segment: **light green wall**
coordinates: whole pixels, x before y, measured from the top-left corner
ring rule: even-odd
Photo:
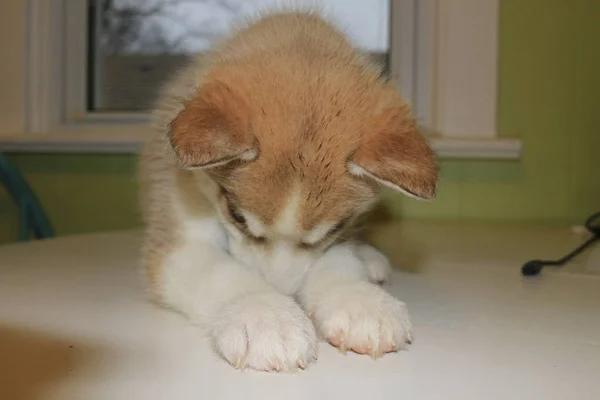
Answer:
[[[136,162],[135,157],[122,155],[14,155],[9,158],[17,165],[37,194],[48,212],[58,234],[67,234],[105,230],[130,228],[139,225],[139,214],[137,210],[137,190],[135,172]],[[6,195],[0,192],[0,243],[17,237],[17,210]]]
[[[501,45],[499,127],[503,136],[517,136],[524,140],[524,153],[521,162],[446,160],[442,162],[442,181],[437,200],[432,203],[422,203],[394,195],[385,197],[396,215],[414,218],[521,220],[550,222],[561,221],[578,221],[600,207],[600,118],[600,0],[503,0],[501,11]],[[134,227],[140,223],[136,203],[135,160],[133,156],[101,155],[14,155],[10,158],[17,164],[43,201],[59,233],[64,234]],[[16,238],[16,212],[4,194],[0,193],[0,242]]]

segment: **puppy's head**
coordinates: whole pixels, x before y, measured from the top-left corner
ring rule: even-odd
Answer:
[[[336,241],[353,220],[373,204],[380,186],[385,186],[422,200],[434,197],[438,171],[433,154],[425,140],[417,131],[409,109],[391,85],[360,66],[321,65],[317,68],[297,68],[301,60],[290,60],[291,65],[261,65],[260,59],[253,68],[243,65],[223,66],[207,75],[202,86],[170,124],[169,138],[182,167],[207,171],[222,188],[220,211],[231,238],[232,253],[263,269],[303,269],[320,252]]]

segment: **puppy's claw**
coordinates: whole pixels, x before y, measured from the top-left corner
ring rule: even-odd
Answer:
[[[281,370],[281,366],[278,360],[276,360],[271,364],[272,366],[272,370],[279,372]]]
[[[343,341],[339,344],[338,349],[342,354],[346,355],[348,350],[348,349],[344,342]]]
[[[370,353],[372,359],[375,360],[376,360],[382,357],[384,353],[381,349],[376,350],[378,351],[374,351]]]
[[[234,367],[239,370],[242,369],[242,359],[240,356],[235,363],[234,366]]]

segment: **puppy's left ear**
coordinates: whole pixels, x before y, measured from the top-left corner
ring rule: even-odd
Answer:
[[[409,114],[408,107],[400,107],[385,110],[375,117],[368,127],[369,131],[364,136],[363,140],[349,161],[349,171],[356,176],[363,177],[374,180],[385,186],[401,192],[408,196],[423,200],[432,199],[435,195],[439,172],[435,156],[426,139],[418,132],[415,120]]]

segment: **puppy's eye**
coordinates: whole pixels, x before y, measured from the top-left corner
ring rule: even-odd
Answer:
[[[238,229],[249,239],[253,241],[254,243],[259,244],[265,244],[267,240],[262,236],[255,236],[250,233],[247,226],[247,222],[245,217],[236,209],[232,206],[228,205],[228,211],[232,220],[238,225]]]
[[[350,217],[344,219],[331,228],[327,233],[322,239],[315,243],[300,242],[298,247],[305,249],[313,249],[320,246],[334,238],[334,236],[344,229],[348,224],[350,220]]]
[[[317,243],[313,244],[314,243],[308,243],[303,241],[298,244],[299,249],[300,248],[306,250],[311,250],[317,247],[320,243],[321,242]]]
[[[344,219],[337,224],[331,229],[329,231],[326,236],[328,236],[329,237],[338,233],[347,225],[349,219]]]
[[[228,201],[228,211],[230,215],[231,218],[237,223],[241,225],[245,225],[246,224],[246,220],[244,216],[233,206]]]

